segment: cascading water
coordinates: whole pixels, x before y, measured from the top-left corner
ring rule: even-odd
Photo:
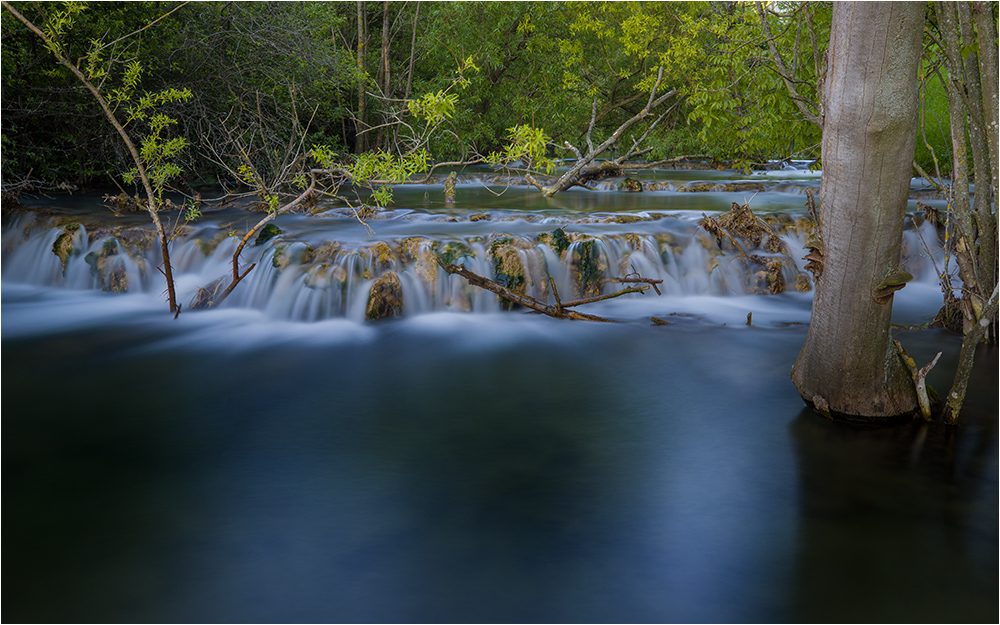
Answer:
[[[633,316],[676,312],[673,302],[693,298],[802,293],[807,299],[813,278],[804,268],[803,245],[812,225],[805,215],[803,186],[790,187],[784,182],[649,182],[639,204],[635,194],[591,192],[585,200],[598,210],[576,211],[531,210],[536,199],[513,187],[506,192],[515,197],[480,203],[475,210],[446,209],[425,199],[437,187],[408,188],[397,195],[418,200],[422,188],[427,208],[390,210],[363,227],[351,212],[333,207],[314,211],[314,216],[291,215],[277,218],[278,235],[251,243],[241,255],[241,268],[257,264],[221,307],[260,309],[273,318],[309,322],[342,317],[362,321],[373,282],[388,271],[396,273],[402,286],[403,315],[443,311],[496,312],[502,307],[498,297],[466,284],[462,277],[448,275],[437,263],[438,256],[542,301],[555,301],[549,279],[563,300],[611,293],[621,287],[612,280],[634,273],[660,282],[661,295],[628,295],[614,305],[620,314],[630,315],[628,302],[635,303]],[[152,294],[163,290],[159,251],[150,226],[133,221],[125,227],[90,206],[85,219],[64,214],[52,218],[33,213],[13,215],[3,233],[3,281],[41,286]],[[241,234],[254,218],[231,211],[209,212],[199,223],[181,228],[170,245],[179,303],[189,308],[200,288],[232,274],[231,258]],[[725,202],[764,192],[764,208],[779,205],[779,210],[763,216],[782,244],[772,250],[749,250],[712,235],[700,226],[704,214],[718,214]],[[942,256],[933,227],[925,223],[907,230],[902,264],[925,286],[938,283],[932,259]],[[708,210],[688,210],[683,203],[693,195],[709,201]],[[460,193],[484,188],[481,178],[468,178],[459,185]],[[608,202],[623,196],[631,202]]]
[[[797,168],[747,178],[730,172],[666,171],[635,173],[643,192],[623,192],[614,178],[546,197],[489,173],[459,178],[455,205],[444,203],[442,184],[395,188],[395,206],[364,226],[344,207],[320,205],[313,214],[282,215],[271,233],[244,249],[240,269],[257,265],[220,306],[191,311],[198,290],[231,275],[236,239],[261,217],[236,208],[203,208],[206,217],[177,229],[177,213],[161,215],[176,234],[170,249],[181,315],[168,314],[158,246],[145,214],[111,215],[97,196],[26,200],[29,211],[5,210],[2,236],[3,354],[4,615],[12,622],[731,622],[894,621],[989,622],[997,619],[996,354],[983,347],[958,428],[921,424],[889,428],[851,428],[823,420],[807,410],[787,374],[807,336],[813,285],[802,259],[808,235],[804,189],[818,187],[816,174]],[[438,257],[547,302],[570,299],[621,288],[609,280],[632,272],[664,281],[652,290],[578,308],[622,323],[585,323],[503,311],[498,297],[440,269]],[[912,204],[902,263],[916,278],[893,296],[894,322],[922,324],[941,306],[937,272],[947,270],[935,230]],[[892,330],[919,364],[943,352],[927,383],[947,389],[961,340],[940,330]],[[747,200],[772,232],[754,250],[711,232],[702,223]],[[368,324],[367,301],[375,281],[394,275],[402,293],[402,319]],[[830,602],[830,580],[836,580],[840,601]]]

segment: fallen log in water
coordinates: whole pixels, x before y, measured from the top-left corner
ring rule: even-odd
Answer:
[[[643,293],[652,286],[659,293],[656,284],[662,283],[662,280],[654,280],[631,275],[613,280],[624,283],[646,283],[641,286],[630,286],[614,293],[581,299],[563,303],[560,299],[553,280],[548,278],[557,303],[553,304],[543,303],[530,296],[524,295],[505,287],[490,279],[478,275],[458,265],[446,263],[438,256],[437,263],[449,274],[462,276],[472,285],[488,290],[515,303],[540,313],[557,318],[615,323],[614,320],[573,310],[571,308],[582,305],[610,299],[631,293]]]

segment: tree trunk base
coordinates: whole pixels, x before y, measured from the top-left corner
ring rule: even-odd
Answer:
[[[831,421],[856,426],[878,427],[887,426],[897,426],[912,422],[920,418],[919,410],[900,414],[884,416],[868,416],[844,413],[829,409],[825,399],[817,395],[813,399],[803,398],[807,406],[816,414]]]

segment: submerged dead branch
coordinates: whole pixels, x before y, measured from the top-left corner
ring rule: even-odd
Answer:
[[[297,197],[289,203],[270,213],[260,220],[243,236],[232,257],[232,275],[230,283],[223,291],[217,292],[223,282],[216,281],[199,290],[191,307],[195,309],[202,308],[210,308],[216,306],[226,299],[233,290],[255,267],[257,263],[253,263],[241,273],[239,259],[243,250],[250,240],[279,215],[289,212],[313,195],[316,189],[316,177],[313,173],[309,186]]]
[[[926,376],[937,363],[943,352],[938,352],[932,361],[923,367],[918,369],[913,358],[909,356],[905,349],[899,341],[894,339],[893,343],[902,361],[910,373],[913,380],[922,418],[927,421],[931,421],[932,411],[926,383]]]
[[[618,323],[614,320],[569,309],[577,306],[615,298],[632,293],[642,293],[663,281],[628,276],[615,280],[630,283],[645,282],[644,286],[630,286],[614,293],[566,302],[562,302],[550,277],[550,282],[556,303],[552,304],[543,303],[530,296],[524,295],[501,285],[490,279],[478,275],[460,266],[446,263],[438,256],[436,261],[447,273],[465,278],[469,284],[492,292],[512,302],[540,313],[556,318],[593,321],[611,323]]]

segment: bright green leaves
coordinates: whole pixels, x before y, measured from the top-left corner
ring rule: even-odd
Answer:
[[[65,33],[72,29],[77,16],[86,9],[86,2],[62,2],[62,8],[49,11],[45,22],[41,29],[45,36],[47,47],[58,56],[65,56],[63,45],[60,40]]]
[[[516,32],[519,34],[532,34],[535,30],[535,25],[530,18],[530,14],[525,14],[519,22],[517,28]]]
[[[159,110],[163,105],[183,103],[193,96],[189,89],[168,88],[152,93],[147,91],[137,96],[143,72],[142,64],[136,59],[105,59],[100,52],[105,48],[98,39],[90,39],[90,52],[78,60],[76,66],[67,57],[67,47],[61,40],[72,29],[75,19],[86,7],[83,2],[66,2],[59,8],[48,11],[42,29],[42,38],[49,50],[87,86],[112,122],[123,135],[136,165],[124,173],[122,178],[128,183],[141,182],[150,194],[150,201],[159,200],[168,181],[182,173],[175,160],[188,145],[187,139],[170,132],[178,121]],[[106,86],[112,79],[112,68],[115,63],[125,63],[117,86]],[[126,111],[124,122],[120,122],[115,113],[123,105]],[[100,78],[100,83],[95,87],[91,81]],[[139,145],[137,156],[135,146],[137,135]],[[81,64],[86,69],[86,75],[78,68]],[[127,129],[130,125],[138,130]]]
[[[313,145],[310,151],[310,155],[322,168],[331,169],[338,167],[337,159],[339,155],[328,145],[324,144],[325,145]]]
[[[127,64],[122,77],[122,83],[120,87],[113,89],[108,98],[109,104],[116,109],[118,104],[126,102],[130,100],[139,82],[142,72],[141,64],[136,60]],[[101,69],[101,76],[106,75],[106,71]]]
[[[391,185],[406,183],[413,174],[426,170],[430,156],[427,151],[422,149],[411,153],[399,156],[380,150],[361,154],[353,164],[345,167],[352,180],[357,184],[367,187],[372,193],[372,197],[377,206],[384,207],[391,203],[393,198]]]
[[[171,136],[171,128],[178,124],[177,120],[156,109],[165,105],[186,102],[194,95],[189,89],[170,88],[154,93],[146,92],[135,98],[135,91],[141,76],[141,67],[136,60],[126,66],[121,86],[113,91],[109,102],[115,107],[125,105],[127,114],[124,126],[134,125],[145,126],[141,132],[139,154],[149,182],[158,199],[169,181],[184,172],[174,160],[188,147],[188,140],[181,136]],[[129,184],[140,179],[138,166],[123,174],[123,179]]]
[[[353,179],[357,181],[368,181],[400,184],[406,182],[412,174],[426,169],[429,155],[424,149],[411,154],[399,156],[380,150],[362,154],[357,157],[356,162],[346,168]]]
[[[452,117],[455,112],[455,107],[458,101],[458,95],[453,93],[446,93],[442,90],[435,93],[429,93],[415,100],[408,100],[407,106],[410,113],[416,117],[423,119],[428,126],[434,126]]]
[[[759,16],[751,4],[735,4],[719,10],[709,19],[686,20],[683,26],[689,40],[700,40],[705,48],[695,56],[675,59],[682,63],[692,63],[686,92],[690,110],[688,119],[709,154],[747,164],[772,158],[793,156],[808,157],[817,156],[821,130],[806,119],[793,100],[768,49],[768,41]],[[772,37],[799,94],[812,101],[818,100],[816,89],[821,68],[816,61],[826,47],[829,34],[829,7],[822,4],[797,3],[779,6],[783,13],[778,14],[769,9],[766,16]]]
[[[528,169],[543,169],[550,174],[555,171],[555,162],[547,154],[548,146],[552,140],[545,133],[543,129],[528,125],[518,125],[508,129],[508,139],[509,143],[501,152],[492,152],[486,161],[496,166],[505,166],[517,160],[522,160]]]
[[[329,170],[341,170],[355,184],[369,189],[377,206],[384,207],[392,202],[392,185],[406,183],[414,174],[427,170],[431,155],[423,148],[400,156],[383,150],[377,150],[360,154],[350,163],[339,160],[339,155],[327,145],[314,145],[310,151],[310,156],[322,167]]]
[[[654,41],[660,36],[661,29],[652,14],[640,12],[635,12],[621,23],[621,41],[627,54],[638,56],[643,55],[652,49]]]
[[[177,124],[176,120],[161,113],[152,116],[149,123],[149,131],[141,138],[140,157],[144,164],[149,181],[158,198],[162,195],[163,188],[169,180],[180,175],[183,171],[173,160],[187,147],[188,143],[184,137],[176,136],[167,138],[163,133],[171,126]],[[124,175],[126,182],[132,182],[138,174],[138,169],[134,168]]]
[[[136,120],[146,120],[149,113],[157,107],[170,103],[184,103],[192,97],[192,92],[188,89],[179,90],[175,88],[169,88],[156,93],[143,93],[134,103],[129,106],[128,111],[127,123]]]
[[[424,123],[424,128],[406,141],[406,145],[397,146],[398,151],[413,154],[426,148],[434,134],[444,122],[452,120],[456,112],[459,99],[458,93],[448,93],[457,86],[464,90],[473,84],[466,74],[480,71],[474,60],[474,55],[469,55],[463,60],[457,60],[458,67],[450,83],[447,87],[436,92],[429,92],[414,100],[407,100],[406,104],[409,114]]]

